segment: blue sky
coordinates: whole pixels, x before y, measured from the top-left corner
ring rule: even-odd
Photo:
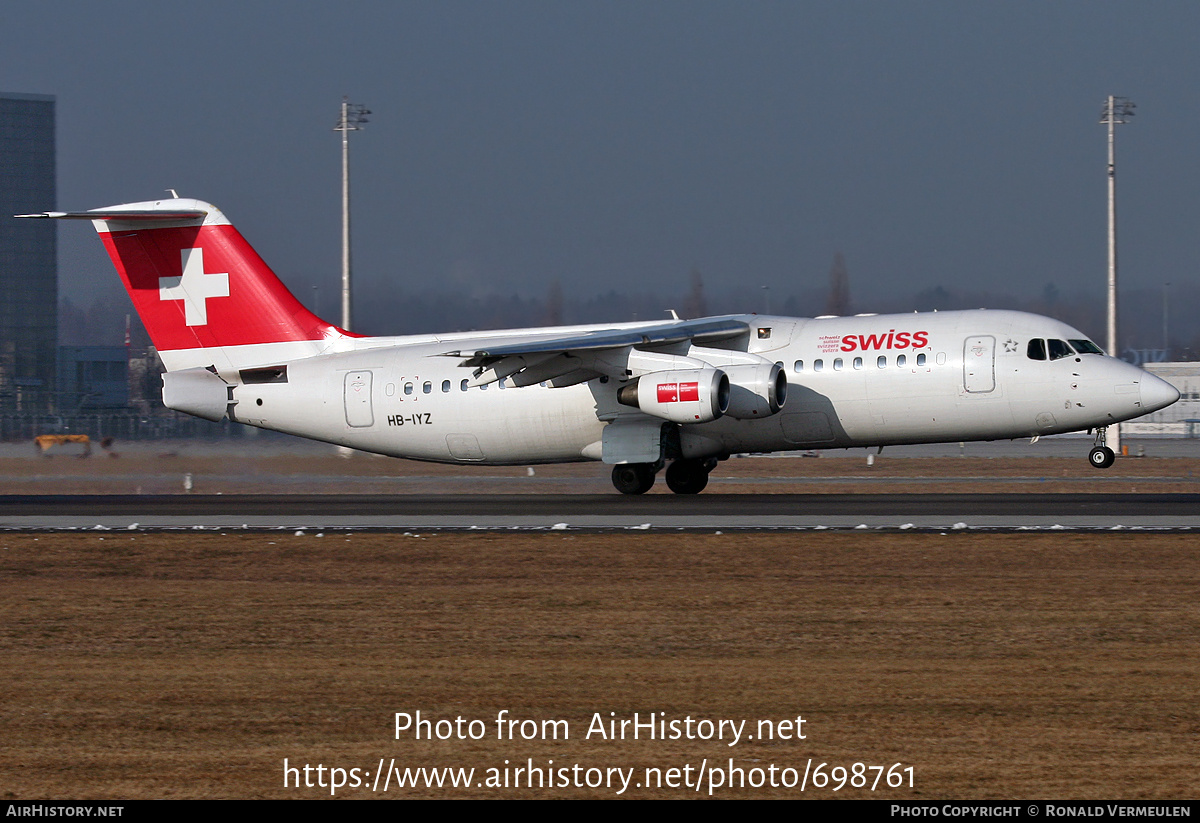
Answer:
[[[117,3],[9,3],[0,26],[0,90],[57,96],[60,208],[86,208],[157,197],[167,188],[218,204],[285,279],[337,284],[340,261],[340,143],[332,129],[343,93],[373,110],[370,125],[352,137],[355,267],[362,301],[380,286],[541,295],[558,278],[569,298],[619,290],[686,291],[689,271],[699,269],[710,289],[769,286],[777,296],[825,282],[835,252],[846,254],[857,309],[870,310],[871,296],[956,285],[991,291],[1103,290],[1105,271],[1105,135],[1098,116],[1109,92],[1134,99],[1138,115],[1119,131],[1122,280],[1130,288],[1197,281],[1200,259],[1193,227],[1200,209],[1200,167],[1195,158],[1200,125],[1200,4],[1180,2],[637,2]],[[60,229],[61,291],[83,299],[117,288],[115,276],[89,228],[73,224]]]

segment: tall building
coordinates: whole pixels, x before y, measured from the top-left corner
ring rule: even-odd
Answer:
[[[0,411],[51,412],[54,406],[57,336],[57,280],[56,235],[52,221],[13,219],[11,215],[53,210],[56,204],[55,97],[51,96],[0,92]]]

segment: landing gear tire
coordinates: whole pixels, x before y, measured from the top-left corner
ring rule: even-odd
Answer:
[[[1115,461],[1115,455],[1114,451],[1106,446],[1097,446],[1090,451],[1088,458],[1092,467],[1099,469],[1106,469],[1112,466]]]
[[[633,463],[614,466],[612,473],[612,482],[616,489],[623,494],[630,495],[636,495],[645,493],[654,485],[656,473],[654,464],[644,463]]]
[[[702,491],[706,487],[709,476],[709,468],[704,460],[676,459],[668,468],[665,475],[666,482],[671,491],[677,494],[696,494]]]

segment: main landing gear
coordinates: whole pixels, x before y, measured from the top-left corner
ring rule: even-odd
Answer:
[[[695,459],[675,459],[668,468],[665,476],[668,487],[676,494],[696,494],[702,491],[706,487],[711,469],[715,467],[717,461],[712,458],[707,460]]]
[[[706,487],[710,471],[715,467],[718,461],[714,458],[700,459],[681,459],[671,461],[665,473],[666,482],[671,491],[677,494],[697,494]],[[615,465],[612,472],[612,481],[616,489],[623,494],[633,495],[642,494],[652,488],[659,466],[650,462]]]
[[[650,463],[631,463],[615,465],[612,472],[612,482],[616,489],[623,494],[630,495],[637,495],[645,493],[654,485],[657,468],[656,464]]]
[[[1088,460],[1092,467],[1099,469],[1106,469],[1112,466],[1115,461],[1115,452],[1106,445],[1106,427],[1101,427],[1096,430],[1096,437],[1095,444],[1089,453]]]

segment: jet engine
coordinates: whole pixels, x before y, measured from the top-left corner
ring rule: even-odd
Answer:
[[[730,380],[730,399],[726,414],[737,419],[753,419],[773,415],[783,407],[786,398],[787,380],[785,371],[777,363],[765,362],[758,364],[735,365],[722,367]]]
[[[725,414],[730,402],[730,380],[720,369],[676,369],[644,374],[628,382],[617,391],[618,403],[636,408],[647,414],[678,423],[702,423],[714,421]]]

